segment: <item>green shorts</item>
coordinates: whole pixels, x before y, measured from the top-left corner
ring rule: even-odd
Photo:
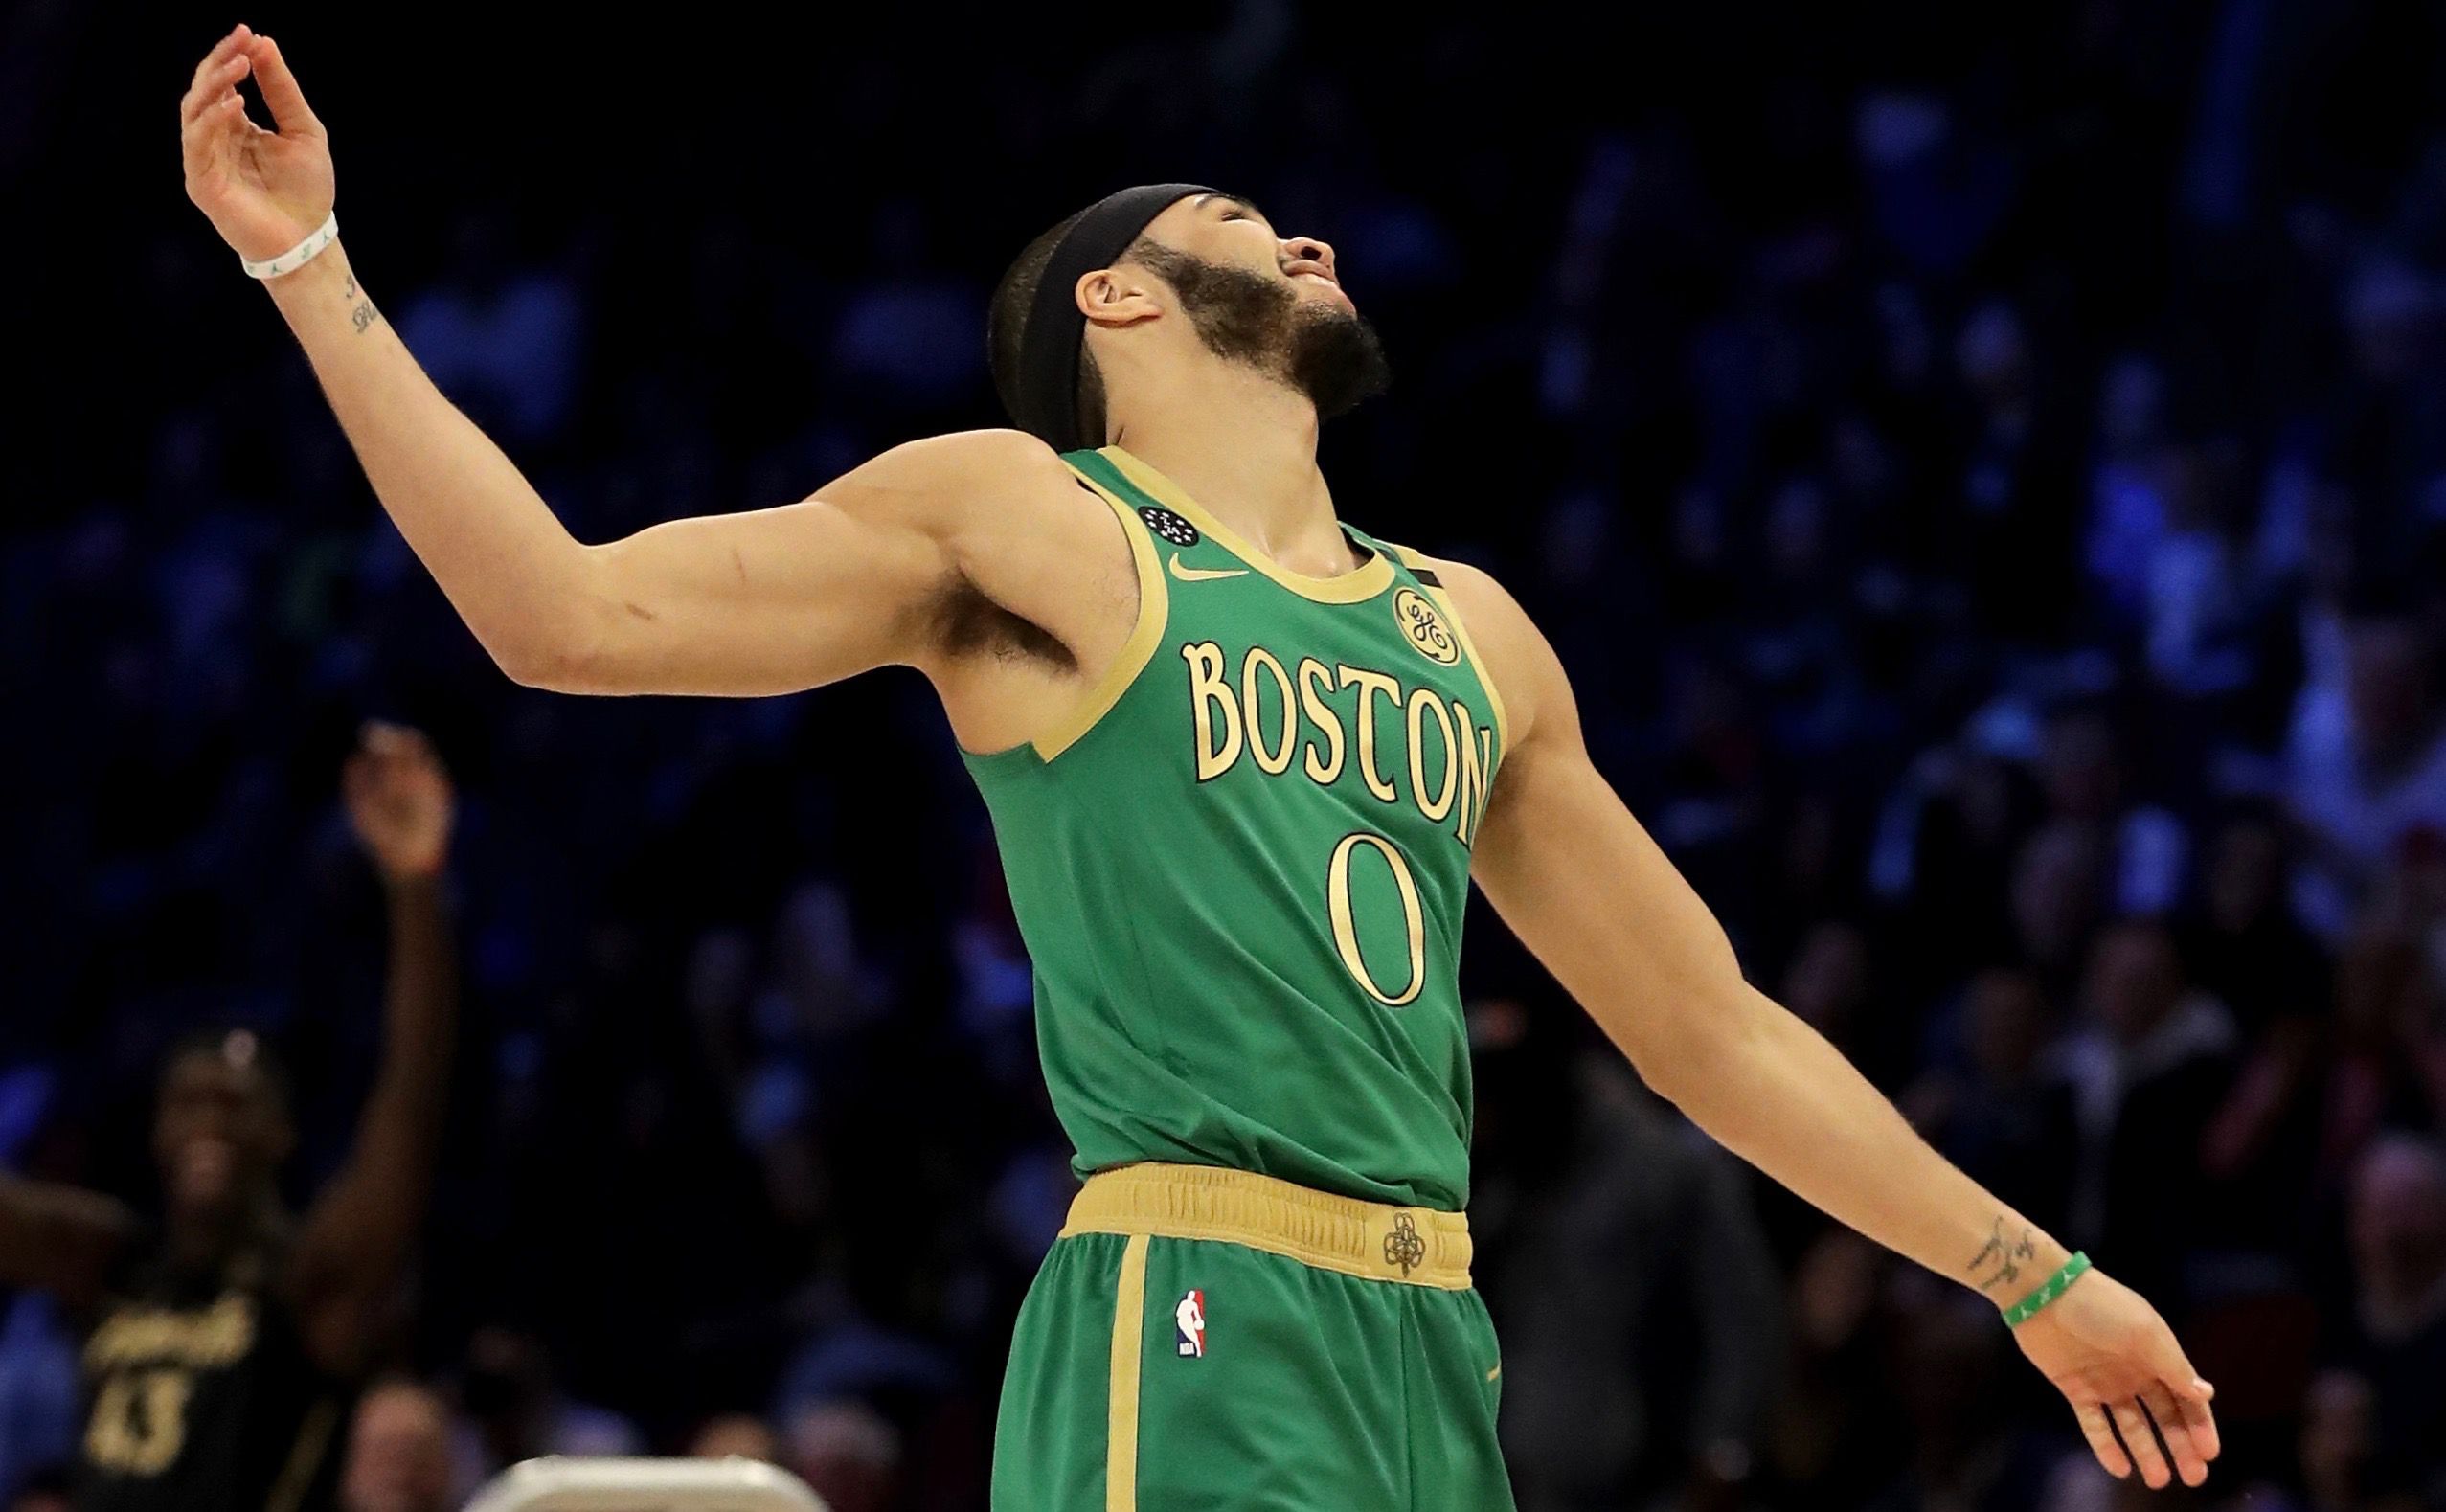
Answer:
[[[1018,1318],[996,1425],[992,1512],[1503,1512],[1513,1504],[1495,1438],[1501,1364],[1484,1302],[1467,1281],[1467,1227],[1460,1215],[1362,1203],[1235,1170],[1145,1163],[1099,1173],[1087,1184],[1034,1280]]]

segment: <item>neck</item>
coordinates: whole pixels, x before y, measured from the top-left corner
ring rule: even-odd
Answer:
[[[1313,404],[1300,392],[1240,365],[1212,359],[1162,372],[1134,372],[1115,387],[1130,396],[1111,406],[1112,440],[1161,472],[1280,566],[1315,576],[1339,576],[1364,562],[1339,528],[1330,492],[1317,463],[1319,422]]]

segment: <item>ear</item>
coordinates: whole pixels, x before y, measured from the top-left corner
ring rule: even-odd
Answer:
[[[1077,306],[1090,325],[1109,328],[1126,327],[1160,316],[1164,309],[1155,292],[1156,286],[1148,271],[1128,264],[1093,271],[1081,276],[1074,291]]]

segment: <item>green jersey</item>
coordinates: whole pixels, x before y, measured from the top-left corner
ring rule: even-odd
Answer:
[[[1340,576],[1309,577],[1276,565],[1143,461],[1114,445],[1063,459],[1121,521],[1137,566],[1139,616],[1121,655],[1060,727],[1036,741],[989,755],[962,754],[990,810],[1017,920],[1033,963],[1038,1042],[1050,1091],[1080,1174],[1139,1160],[1230,1166],[1366,1200],[1454,1210],[1466,1207],[1470,1066],[1457,978],[1470,850],[1505,745],[1504,711],[1442,586],[1413,552],[1341,527],[1372,559]]]

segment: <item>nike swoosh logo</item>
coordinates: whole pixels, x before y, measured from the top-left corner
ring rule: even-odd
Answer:
[[[1198,581],[1224,578],[1246,575],[1249,569],[1202,569],[1184,567],[1179,554],[1176,551],[1169,559],[1169,571],[1174,577],[1183,581]]]

